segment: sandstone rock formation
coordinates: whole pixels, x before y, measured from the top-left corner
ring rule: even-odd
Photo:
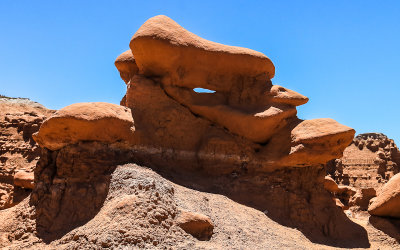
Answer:
[[[131,53],[125,52],[117,58],[116,65],[128,89],[121,103],[131,109],[135,124],[133,152],[138,163],[151,167],[175,182],[204,191],[224,194],[235,200],[263,211],[268,209],[268,215],[283,224],[299,228],[314,240],[361,237],[364,232],[350,223],[323,188],[323,170],[320,165],[334,158],[339,158],[354,136],[354,130],[331,119],[318,119],[303,121],[296,117],[296,106],[307,103],[308,97],[271,83],[276,70],[271,60],[262,53],[247,49],[223,45],[205,40],[187,31],[166,16],[157,16],[148,20],[132,37],[130,44]],[[138,72],[135,67],[121,69],[121,58],[128,57],[137,64]],[[215,91],[212,93],[197,93],[195,87]],[[352,228],[352,233],[343,233],[344,228]],[[326,216],[319,211],[329,211]]]
[[[368,208],[368,212],[372,215],[400,218],[400,174],[396,174],[384,185],[376,198]]]
[[[60,110],[42,125],[34,139],[44,148],[34,173],[34,189],[29,200],[19,206],[0,214],[0,219],[8,218],[0,230],[5,232],[0,244],[16,247],[39,247],[44,246],[72,248],[127,247],[156,248],[226,248],[237,244],[238,248],[254,249],[271,247],[286,248],[310,247],[309,242],[341,247],[369,247],[368,233],[363,227],[352,222],[339,207],[340,203],[324,188],[324,164],[329,160],[340,157],[353,138],[354,130],[327,118],[302,121],[296,117],[296,107],[307,102],[308,97],[271,83],[276,70],[271,60],[262,53],[247,49],[223,45],[207,41],[187,31],[166,16],[158,16],[148,20],[131,39],[129,51],[118,57],[115,64],[127,86],[127,92],[121,102],[125,107],[101,103],[75,104]],[[338,185],[338,193],[354,195],[352,187]],[[197,93],[193,89],[198,87],[213,90],[215,93]],[[189,217],[178,211],[193,211],[193,215]],[[307,243],[297,245],[298,236]],[[267,225],[273,225],[278,231],[271,230]],[[128,163],[134,163],[153,169],[149,169]],[[196,238],[209,240],[200,243]]]
[[[341,155],[342,151],[351,141],[355,131],[330,119],[317,119],[303,122],[296,117],[296,106],[306,103],[309,98],[277,85],[273,86],[271,80],[274,75],[275,69],[270,59],[261,53],[252,50],[219,44],[205,40],[187,31],[166,16],[157,16],[150,19],[135,33],[130,43],[131,50],[139,72],[124,82],[129,82],[126,95],[121,103],[132,109],[136,130],[135,135],[138,153],[155,156],[153,161],[157,165],[157,155],[162,155],[163,165],[180,165],[184,168],[205,168],[212,166],[211,173],[232,172],[232,163],[239,168],[244,164],[253,171],[271,171],[288,166],[306,166],[320,164]],[[198,87],[213,90],[216,93],[197,93],[192,89]],[[117,65],[129,53],[125,52],[115,60]],[[121,74],[127,75],[126,71],[117,66]],[[175,159],[169,164],[168,158]]]
[[[35,140],[41,147],[53,150],[58,150],[68,145],[75,144],[81,141],[97,141],[112,144],[116,143],[129,144],[132,140],[132,135],[134,131],[133,121],[131,113],[129,109],[113,104],[97,102],[99,103],[83,103],[73,104],[57,111],[52,117],[44,122],[38,133],[33,135]]]
[[[39,158],[40,153],[40,149],[32,138],[32,134],[38,130],[41,124],[46,117],[52,114],[53,111],[47,109],[43,106],[26,98],[11,98],[2,96],[0,99],[0,209],[8,208],[15,205],[29,194],[32,188],[31,181],[33,181],[33,170]],[[30,174],[31,180],[27,180],[27,178]],[[25,177],[20,176],[24,173]]]
[[[133,155],[128,149],[132,142],[132,136],[134,132],[134,126],[132,116],[129,109],[118,105],[105,103],[77,103],[61,109],[43,123],[39,130],[33,137],[43,149],[41,157],[35,169],[35,188],[31,196],[30,203],[36,206],[37,229],[40,234],[48,234],[54,237],[67,231],[87,221],[101,207],[108,192],[109,178],[110,173],[114,170],[117,164],[126,163]]]
[[[368,207],[369,202],[389,179],[400,171],[400,152],[393,140],[380,133],[369,133],[365,134],[361,134],[354,138],[353,142],[344,150],[343,157],[339,159],[335,159],[327,163],[325,167],[328,174],[339,184],[344,185],[348,185],[355,188],[357,192],[354,197],[347,197],[344,201],[341,197],[343,203],[350,206],[354,210],[359,210],[366,211]]]

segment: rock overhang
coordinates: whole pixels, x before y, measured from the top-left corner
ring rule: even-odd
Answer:
[[[134,124],[130,109],[125,107],[113,104],[101,102],[95,102],[91,103],[78,103],[67,106],[57,111],[55,114],[44,121],[38,132],[33,135],[34,140],[42,147],[52,150],[58,150],[65,146],[77,143],[83,141],[96,141],[111,144],[130,145],[132,142],[132,138],[134,131]]]

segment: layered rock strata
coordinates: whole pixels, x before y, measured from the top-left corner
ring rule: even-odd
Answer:
[[[354,188],[357,192],[354,196],[342,201],[354,210],[361,210],[366,211],[368,208],[368,204],[371,199],[376,196],[384,184],[388,182],[390,178],[400,172],[400,152],[394,141],[383,134],[379,133],[367,133],[356,136],[350,145],[344,150],[343,157],[339,159],[335,159],[327,163],[325,167],[328,174],[340,185],[347,185]]]
[[[16,98],[2,97],[0,100],[0,209],[8,208],[16,204],[28,195],[33,187],[33,170],[40,156],[40,149],[33,139],[32,134],[37,132],[44,119],[54,112],[47,109],[43,106],[26,98]]]
[[[86,222],[96,214],[101,207],[108,192],[110,175],[118,164],[129,162],[132,156],[128,149],[134,129],[133,119],[129,109],[118,105],[99,102],[101,103],[80,103],[71,105],[59,110],[51,117],[44,122],[37,133],[32,135],[42,148],[42,155],[34,171],[35,175],[35,188],[31,196],[30,203],[35,206],[37,219],[36,224],[38,233],[51,238],[66,232],[70,229]]]

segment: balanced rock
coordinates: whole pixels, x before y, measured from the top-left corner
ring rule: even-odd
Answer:
[[[132,137],[134,130],[132,115],[128,108],[113,104],[99,102],[95,103],[79,103],[68,106],[61,109],[43,123],[38,132],[33,135],[36,142],[42,147],[52,150],[57,150],[67,145],[75,144],[81,141],[95,141],[107,143],[119,143],[126,144],[132,141]]]
[[[181,227],[184,231],[190,234],[196,238],[200,240],[209,240],[213,234],[213,230],[214,226],[212,222],[209,217],[202,214],[197,213],[193,212],[181,211],[177,219],[177,225]]]
[[[397,174],[391,178],[382,188],[380,192],[377,196],[375,200],[371,203],[367,211],[372,215],[400,218],[400,174]]]

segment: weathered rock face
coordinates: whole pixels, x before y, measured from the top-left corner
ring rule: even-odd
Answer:
[[[33,136],[43,149],[41,157],[35,169],[35,188],[31,196],[30,203],[36,207],[37,227],[38,233],[51,237],[55,237],[87,221],[99,211],[107,194],[110,175],[118,164],[129,162],[132,158],[132,153],[129,149],[134,131],[134,126],[131,113],[128,108],[117,105],[105,103],[80,103],[68,106],[58,111],[43,123],[38,132]]]
[[[382,188],[377,197],[368,208],[368,212],[372,215],[375,215],[389,217],[400,218],[400,174],[397,174],[391,178]]]
[[[131,39],[130,46],[132,57],[127,51],[117,58],[116,65],[121,63],[121,59],[129,54],[130,62],[135,61],[138,71],[132,67],[129,71],[117,66],[127,86],[127,91],[121,103],[131,109],[135,123],[134,144],[132,148],[137,162],[155,169],[172,180],[184,185],[204,191],[224,194],[235,200],[263,211],[268,209],[268,215],[285,225],[301,228],[312,239],[328,238],[341,239],[362,236],[362,232],[351,224],[323,187],[324,172],[320,165],[340,156],[353,139],[354,130],[331,119],[318,119],[303,121],[296,117],[296,107],[307,102],[308,98],[291,90],[271,83],[276,70],[270,59],[261,53],[248,49],[222,45],[205,40],[187,31],[166,16],[158,16],[148,20]],[[197,92],[193,88],[204,88],[214,93]],[[346,228],[353,228],[352,233],[344,233]]]
[[[204,40],[187,31],[165,16],[158,16],[147,21],[133,37],[130,44],[131,54],[127,52],[117,58],[116,64],[127,87],[126,95],[121,102],[125,107],[102,103],[75,104],[62,109],[45,121],[34,138],[43,148],[42,156],[35,170],[35,187],[29,203],[35,208],[35,224],[38,235],[47,242],[60,238],[70,230],[90,222],[105,226],[102,221],[90,221],[99,213],[108,213],[102,209],[107,205],[120,222],[121,214],[135,204],[141,209],[148,209],[131,193],[127,196],[109,203],[110,178],[118,164],[133,162],[150,167],[174,182],[202,191],[223,194],[234,200],[262,211],[274,220],[284,225],[297,228],[314,242],[353,247],[352,239],[365,239],[366,233],[357,225],[351,223],[323,186],[324,180],[323,164],[330,159],[340,157],[344,148],[351,142],[355,131],[330,119],[318,119],[303,121],[296,117],[296,106],[306,103],[308,98],[291,90],[272,84],[271,79],[274,75],[274,67],[271,61],[261,53],[246,49],[222,45]],[[153,215],[142,214],[153,225],[141,224],[161,236],[175,223],[198,239],[209,239],[212,233],[210,220],[198,215],[183,219],[175,218],[177,208],[174,203],[162,201],[168,210]],[[194,87],[209,88],[216,93],[195,93]],[[96,237],[92,239],[106,247],[115,245]],[[150,197],[154,210],[158,203],[156,194]],[[124,228],[131,229],[133,225],[124,224]],[[100,229],[93,227],[93,236]],[[170,198],[171,194],[166,194],[166,201]],[[140,245],[138,240],[131,245]]]
[[[399,172],[400,168],[400,152],[393,140],[388,138],[384,134],[378,133],[361,134],[354,138],[353,142],[345,149],[342,158],[333,160],[327,163],[325,167],[328,174],[339,184],[344,185],[348,185],[355,188],[357,192],[354,197],[350,197],[349,201],[349,205],[354,210],[361,210],[366,211],[368,207],[368,203],[371,198],[375,197],[384,184],[393,176]],[[346,205],[347,201],[342,200]]]
[[[135,136],[137,154],[142,153],[144,158],[151,154],[155,165],[160,165],[187,168],[203,168],[215,174],[231,172],[245,164],[250,171],[271,171],[285,167],[317,165],[341,155],[343,150],[351,141],[355,131],[330,119],[318,119],[307,121],[300,121],[296,116],[296,106],[306,103],[309,98],[277,85],[273,86],[271,80],[275,71],[271,60],[262,53],[247,49],[223,45],[205,40],[187,31],[166,16],[157,16],[150,19],[135,33],[130,43],[131,51],[138,68],[138,74],[123,80],[128,83],[126,95],[121,103],[132,109],[136,129]],[[198,87],[212,90],[216,93],[197,93],[192,89]],[[117,60],[117,65],[128,53],[124,52]],[[121,74],[127,75],[125,70],[118,68]]]
[[[40,149],[32,138],[32,134],[37,132],[44,119],[54,112],[41,105],[28,99],[20,98],[0,98],[0,209],[8,208],[15,205],[29,194],[32,188],[33,176],[33,170],[40,155]]]
[[[63,108],[58,111],[49,119],[44,122],[38,133],[33,135],[34,139],[41,147],[53,150],[58,150],[65,146],[77,143],[81,141],[97,141],[109,144],[118,143],[126,144],[132,142],[132,135],[134,131],[133,121],[131,113],[129,109],[113,104],[98,102],[96,103],[80,103],[71,105]]]

